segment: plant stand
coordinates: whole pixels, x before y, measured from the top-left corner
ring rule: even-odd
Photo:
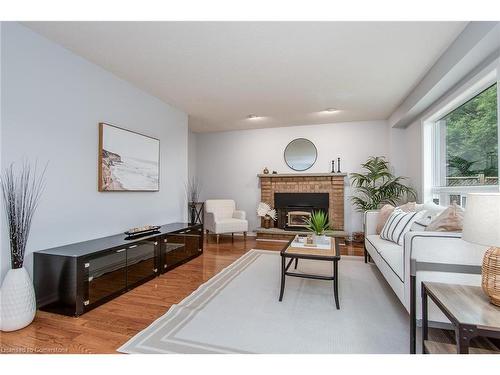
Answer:
[[[191,225],[199,224],[203,225],[204,217],[203,212],[204,214],[204,202],[188,202],[188,215],[189,221]]]

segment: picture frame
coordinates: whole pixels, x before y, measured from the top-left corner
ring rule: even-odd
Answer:
[[[99,126],[98,167],[98,192],[158,192],[160,187],[160,140],[153,137],[107,123],[101,122]]]

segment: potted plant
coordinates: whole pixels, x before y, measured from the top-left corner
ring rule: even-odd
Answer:
[[[33,285],[28,273],[23,266],[26,247],[30,231],[33,216],[36,210],[42,192],[44,188],[44,178],[45,170],[38,176],[36,166],[33,168],[25,161],[19,173],[15,173],[13,163],[4,171],[1,177],[1,184],[10,242],[11,268],[7,273],[3,281],[1,289],[0,331],[12,331],[20,329],[28,325],[33,321],[36,310],[36,303]]]
[[[260,202],[257,208],[257,215],[262,218],[263,218],[264,222],[264,228],[268,230],[271,226],[271,220],[276,221],[277,219],[277,213],[275,209],[272,209],[270,205],[264,202]]]
[[[313,211],[310,217],[305,222],[307,228],[314,233],[314,238],[316,243],[327,243],[328,241],[327,237],[324,232],[329,229],[330,227],[327,213],[321,210],[318,211]]]
[[[395,206],[403,200],[416,199],[416,193],[414,189],[404,184],[406,177],[395,176],[391,171],[389,162],[383,157],[370,157],[365,163],[361,164],[362,168],[367,171],[364,173],[350,173],[351,183],[355,191],[355,195],[351,199],[357,211],[362,212],[370,210],[378,209],[385,204],[390,204]],[[352,234],[359,236],[359,233]]]
[[[351,173],[350,176],[352,185],[355,190],[357,195],[352,197],[352,202],[359,212],[363,212],[368,210],[377,209],[386,204],[396,205],[404,199],[416,199],[416,193],[414,189],[402,183],[407,177],[397,177],[391,173],[389,162],[383,157],[371,157],[364,163],[360,165],[367,171],[364,173]]]

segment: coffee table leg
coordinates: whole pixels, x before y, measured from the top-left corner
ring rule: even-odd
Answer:
[[[338,262],[336,261],[334,261],[334,294],[336,306],[337,310],[340,309],[339,303],[338,292]]]
[[[279,301],[281,302],[283,297],[285,284],[285,256],[282,255],[281,258],[281,283]]]
[[[297,269],[298,263],[298,258],[295,258],[295,263],[294,268]]]

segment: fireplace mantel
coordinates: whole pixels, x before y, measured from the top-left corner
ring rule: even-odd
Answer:
[[[345,177],[348,175],[345,173],[286,173],[274,174],[268,173],[270,174],[258,174],[257,176],[260,178],[277,178],[290,177],[294,178],[301,177],[307,178],[308,177]]]

